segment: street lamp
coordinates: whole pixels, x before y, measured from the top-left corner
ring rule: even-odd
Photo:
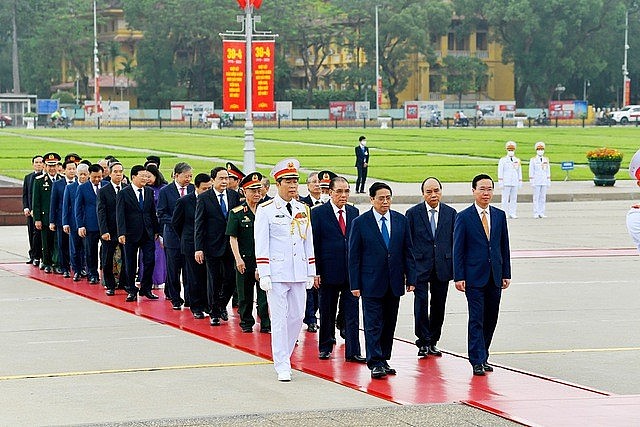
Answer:
[[[587,90],[590,86],[590,80],[586,79],[584,80],[583,89],[583,100],[586,101],[587,101]]]
[[[566,88],[560,84],[557,84],[556,88],[555,86],[555,92],[557,92],[557,99],[559,102],[562,93],[566,90]]]

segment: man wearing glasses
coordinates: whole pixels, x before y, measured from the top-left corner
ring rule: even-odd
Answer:
[[[490,175],[480,174],[472,180],[472,189],[475,201],[473,205],[458,213],[454,227],[453,265],[455,286],[459,291],[464,292],[467,299],[469,312],[468,329],[468,350],[469,360],[473,368],[473,375],[482,376],[494,369],[488,363],[489,349],[497,322],[502,289],[509,288],[511,276],[509,240],[505,212],[490,205],[493,195],[494,183]]]

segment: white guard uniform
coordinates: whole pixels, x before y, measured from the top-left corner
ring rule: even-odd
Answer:
[[[257,266],[260,278],[270,276],[273,288],[267,292],[267,297],[271,316],[272,340],[272,352],[275,370],[278,374],[291,372],[290,358],[302,327],[306,302],[306,281],[316,274],[312,232],[308,207],[294,199],[291,200],[292,214],[288,212],[285,201],[277,194],[274,198],[258,206],[255,219],[254,230],[255,249]]]
[[[511,218],[517,218],[516,209],[518,189],[522,186],[522,173],[521,162],[519,158],[514,156],[505,156],[499,160],[498,169],[498,178],[499,184],[502,188],[502,210]]]
[[[544,156],[536,156],[531,159],[529,165],[529,177],[533,190],[533,212],[534,218],[540,218],[545,217],[546,198],[547,188],[551,185],[550,164],[549,159]]]

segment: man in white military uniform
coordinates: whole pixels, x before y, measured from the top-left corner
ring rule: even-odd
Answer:
[[[626,219],[627,230],[638,250],[640,253],[640,204],[634,204],[628,212]],[[640,186],[640,149],[634,155],[629,165],[629,172],[631,179],[636,180],[638,186]]]
[[[517,218],[516,211],[518,190],[522,185],[522,173],[521,162],[519,158],[515,156],[516,143],[513,141],[508,141],[505,146],[507,154],[499,160],[498,169],[498,183],[502,190],[502,210],[506,213],[509,218]]]
[[[255,219],[254,233],[256,260],[261,288],[266,291],[271,316],[272,342],[272,352],[274,365],[279,381],[291,381],[291,369],[290,358],[301,330],[305,311],[306,289],[312,288],[316,271],[312,231],[308,206],[297,201],[299,161],[292,159],[286,159],[279,162],[271,171],[271,176],[275,179],[278,193],[274,198],[258,206]]]
[[[538,142],[535,144],[536,156],[530,159],[529,168],[529,179],[533,189],[533,218],[545,218],[546,197],[547,189],[551,184],[550,163],[548,157],[544,157],[545,147],[545,142]]]

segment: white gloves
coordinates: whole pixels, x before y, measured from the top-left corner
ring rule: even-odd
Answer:
[[[260,288],[265,291],[269,291],[272,290],[272,282],[270,276],[260,277],[259,284]]]
[[[306,285],[306,289],[308,290],[313,288],[314,284],[315,277],[313,276],[308,276],[307,278]]]

